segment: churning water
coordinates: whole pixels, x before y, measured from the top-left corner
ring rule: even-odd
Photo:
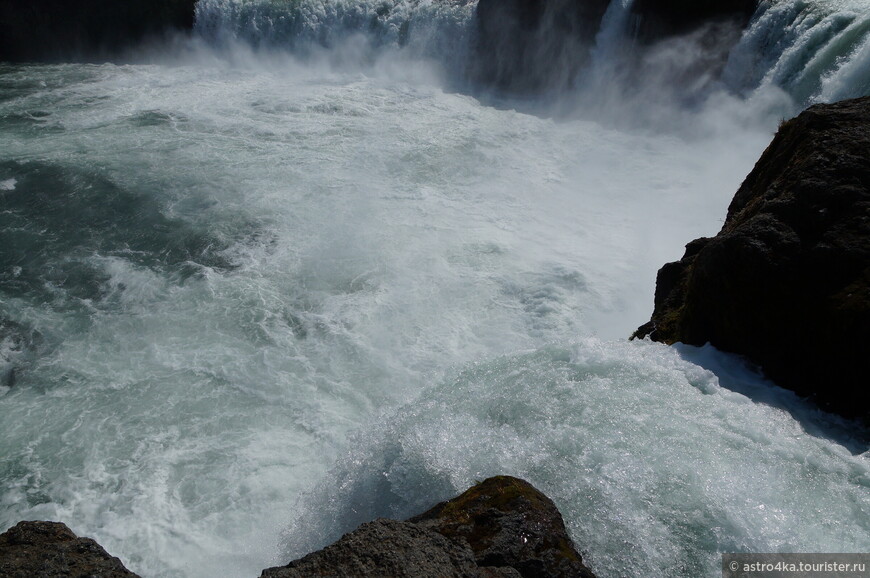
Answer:
[[[406,517],[492,474],[514,474],[528,479],[554,499],[591,567],[602,576],[716,576],[723,551],[870,551],[870,463],[855,426],[822,413],[761,378],[750,366],[710,348],[671,347],[625,339],[651,312],[655,270],[695,237],[716,234],[731,197],[783,118],[810,101],[868,94],[870,19],[863,1],[765,3],[702,100],[670,105],[652,82],[602,92],[619,34],[603,28],[590,81],[550,105],[461,91],[461,66],[473,37],[473,4],[457,2],[303,2],[199,0],[197,37],[138,65],[0,66],[0,529],[23,519],[55,519],[98,541],[142,576],[249,576],[318,547],[374,516]],[[652,67],[679,50],[673,44],[657,52]]]

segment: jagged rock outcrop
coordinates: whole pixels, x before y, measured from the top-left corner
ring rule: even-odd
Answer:
[[[551,500],[527,482],[510,476],[499,476],[482,481],[459,496],[406,521],[380,519],[364,524],[335,543],[282,567],[269,568],[262,572],[261,578],[307,578],[313,576],[340,578],[390,577],[395,578],[596,578],[585,565],[567,533],[560,513]],[[0,535],[0,575],[4,578],[138,578],[111,555],[92,539],[78,537],[63,523],[24,520]]]
[[[781,126],[777,134],[733,199],[723,228],[716,237],[693,240],[680,261],[664,265],[658,274],[652,320],[634,334],[667,343],[681,342],[698,346],[708,342],[723,350],[742,354],[759,365],[777,384],[813,398],[820,405],[848,416],[869,417],[870,330],[870,96],[833,104],[813,106]]]
[[[569,86],[578,72],[587,62],[609,0],[480,0],[477,7],[478,44],[470,75],[475,80],[489,86],[516,92],[537,92],[543,90],[557,90]]]
[[[583,562],[566,531],[561,515],[551,500],[525,481],[508,476],[497,476],[478,484],[459,496],[405,522],[381,519],[363,525],[333,544],[282,567],[264,570],[262,578],[293,578],[306,576],[363,577],[386,576],[396,577],[443,578],[595,578]]]
[[[26,2],[15,0],[0,0],[0,61],[53,61],[73,59],[97,59],[111,56],[124,49],[133,46],[148,36],[161,34],[170,30],[189,30],[193,27],[195,0],[134,0],[120,1],[98,0],[30,0]]]
[[[126,569],[118,558],[113,557],[91,538],[79,538],[64,524],[55,522],[35,521],[23,521],[0,535],[0,575],[4,578],[139,578],[135,574]]]
[[[500,476],[488,479],[449,501],[440,503],[428,511],[410,519],[413,523],[436,531],[452,540],[469,544],[479,566],[513,567],[525,578],[539,577],[592,578],[593,574],[583,563],[567,533],[562,517],[552,500],[524,480],[508,476]]]
[[[650,41],[673,35],[686,33],[710,23],[733,22],[741,28],[745,27],[759,4],[759,0],[635,0],[632,6],[632,12],[637,18],[637,33],[642,40]]]

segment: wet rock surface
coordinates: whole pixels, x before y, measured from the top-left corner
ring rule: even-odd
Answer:
[[[264,570],[261,576],[265,578],[303,578],[311,576],[330,576],[346,578],[361,576],[392,576],[398,578],[412,578],[420,576],[452,576],[466,578],[475,578],[479,576],[474,559],[469,550],[453,543],[442,535],[407,522],[385,519],[378,519],[361,526],[332,545],[292,562],[288,566]]]

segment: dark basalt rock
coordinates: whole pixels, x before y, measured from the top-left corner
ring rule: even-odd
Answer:
[[[0,61],[58,61],[72,58],[89,60],[110,57],[150,36],[159,35],[171,30],[189,30],[193,27],[195,0],[31,0],[24,2],[17,0],[0,0]]]
[[[79,538],[64,524],[55,522],[23,521],[0,535],[0,576],[7,578],[89,578],[93,577],[108,578],[137,578],[137,575],[126,569],[118,558],[112,557],[98,544],[90,538]]]
[[[583,66],[588,62],[589,53],[610,0],[480,0],[477,7],[478,44],[470,75],[474,80],[499,89],[517,92],[536,92],[549,89],[557,90],[569,86]]]
[[[440,503],[428,511],[410,519],[414,523],[434,530],[453,540],[468,543],[480,566],[513,567],[525,578],[541,577],[594,578],[593,574],[583,563],[567,533],[562,517],[552,500],[524,480],[508,476],[499,476],[488,479],[449,501]]]
[[[552,501],[525,481],[506,475],[485,480],[459,496],[405,522],[383,519],[364,524],[335,543],[282,567],[266,569],[262,574],[263,578],[299,578],[311,576],[353,577],[442,578],[595,578],[573,546],[561,516]]]
[[[288,566],[263,570],[262,578],[304,578],[315,576],[348,577],[389,576],[397,578],[412,578],[426,576],[452,576],[464,578],[478,578],[479,574],[473,556],[469,550],[451,542],[442,535],[407,522],[385,519],[378,519],[361,526],[332,545],[292,562]]]
[[[649,41],[669,36],[686,33],[710,23],[732,22],[743,28],[748,24],[759,4],[759,0],[635,0],[631,10],[638,18],[638,33],[641,40]]]
[[[820,405],[848,416],[869,417],[870,330],[870,96],[828,105],[815,105],[783,125],[734,197],[723,228],[716,237],[691,241],[681,261],[667,264],[658,273],[653,318],[634,334],[661,342],[700,345],[709,342],[720,349],[742,354],[759,365],[775,383],[815,399]]]

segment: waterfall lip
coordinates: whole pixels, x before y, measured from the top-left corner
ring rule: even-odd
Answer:
[[[851,77],[855,84],[851,87],[842,85],[832,88],[832,80],[840,70],[851,71],[864,56],[864,47],[870,40],[870,14],[856,2],[827,2],[823,0],[813,2],[805,1],[762,2],[739,43],[731,52],[723,74],[726,85],[739,94],[749,95],[775,87],[786,91],[801,105],[870,94],[870,80],[864,86],[858,73]]]
[[[566,93],[581,92],[614,96],[646,89],[646,83],[670,84],[671,97],[693,102],[722,87],[744,97],[775,88],[788,92],[798,106],[834,97],[858,96],[868,91],[850,59],[861,57],[862,38],[870,36],[870,17],[862,13],[854,2],[792,0],[752,3],[754,13],[743,9],[741,18],[728,17],[735,30],[724,30],[724,12],[694,23],[696,36],[687,31],[647,39],[642,31],[645,13],[641,0],[613,0],[606,4],[594,33],[584,39],[564,14],[559,23],[547,23],[548,30],[536,29],[553,14],[562,14],[559,1],[551,0],[531,24],[519,22],[518,28],[505,39],[488,41],[485,13],[526,6],[525,0],[512,0],[513,4],[467,1],[395,0],[391,5],[380,0],[320,2],[307,0],[285,4],[261,0],[198,0],[194,33],[214,47],[230,47],[237,42],[258,51],[285,51],[300,59],[321,58],[326,50],[329,62],[372,62],[393,50],[414,58],[425,57],[440,66],[446,78],[457,87],[475,94],[491,92],[562,102]]]

